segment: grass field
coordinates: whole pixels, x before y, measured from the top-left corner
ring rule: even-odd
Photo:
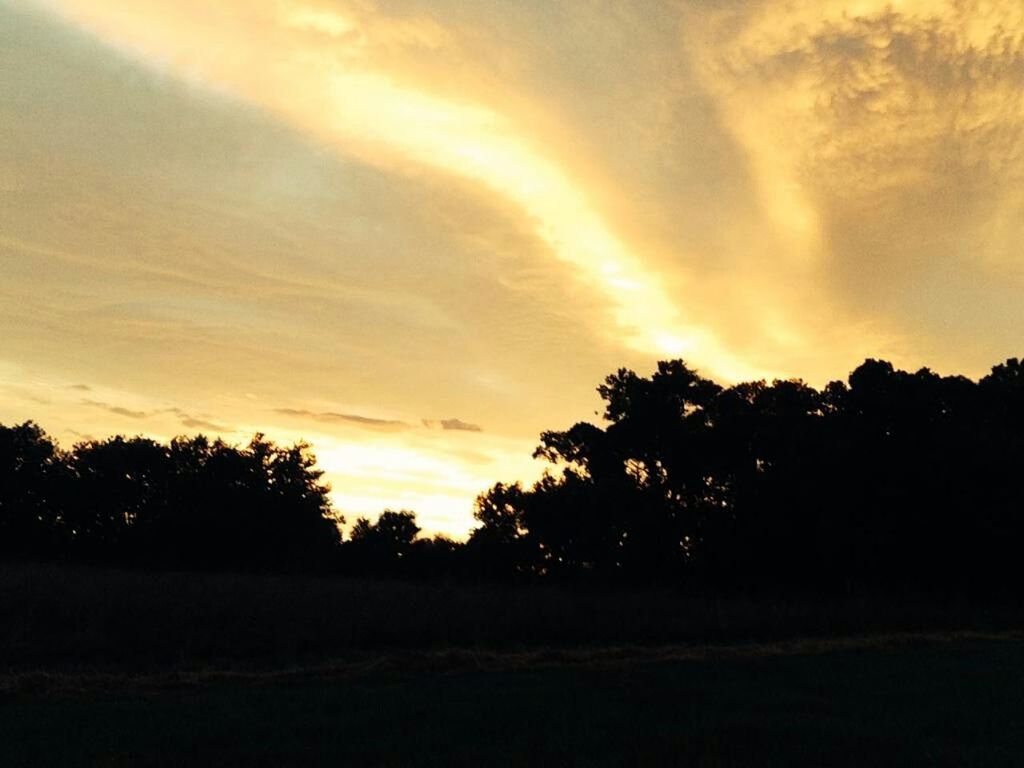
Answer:
[[[764,642],[794,638],[835,637],[901,632],[1004,631],[1024,627],[1024,608],[1015,605],[977,606],[962,600],[935,602],[911,596],[876,599],[705,599],[660,589],[621,591],[360,581],[328,577],[147,572],[18,564],[0,565],[0,667],[61,669],[90,668],[125,670],[307,666],[323,661],[395,650],[567,648]]]
[[[845,765],[1024,765],[1024,636],[1015,633],[1018,611],[916,601],[703,601],[666,592],[598,592],[358,582],[304,577],[138,573],[11,564],[0,569],[0,766],[376,765],[381,766]]]
[[[1018,639],[944,638],[911,643],[855,642],[840,646],[772,646],[658,659],[611,653],[605,658],[508,658],[487,657],[480,668],[442,662],[433,669],[382,665],[356,673],[323,669],[287,674],[126,680],[61,678],[17,690],[9,687],[0,706],[0,766],[313,766],[326,765],[437,766],[799,765],[814,766],[1018,766],[1024,764],[1024,642]]]

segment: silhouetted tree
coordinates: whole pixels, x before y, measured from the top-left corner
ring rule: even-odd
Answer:
[[[1020,589],[1014,558],[1024,527],[1024,488],[1017,478],[1024,456],[1024,366],[1012,359],[977,383],[960,376],[942,377],[927,369],[904,373],[885,361],[868,360],[852,372],[847,383],[833,382],[820,391],[800,381],[749,382],[723,389],[678,361],[662,362],[650,379],[622,369],[597,389],[606,404],[604,427],[582,422],[563,432],[543,432],[536,454],[560,468],[528,489],[498,484],[478,499],[472,545],[487,543],[499,563],[504,558],[541,575],[569,572],[670,580],[708,588],[865,589]]]
[[[63,502],[66,489],[67,475],[64,459],[55,445],[37,425],[30,421],[13,427],[0,426],[0,553],[23,555],[40,555],[56,553],[62,547]]]
[[[415,514],[408,511],[385,510],[374,523],[364,517],[358,518],[351,531],[346,554],[349,566],[358,572],[380,574],[393,574],[399,571],[412,550],[413,543],[420,530],[416,522]]]
[[[337,516],[330,507],[329,490],[305,444],[282,448],[258,435],[243,449],[201,437],[176,439],[166,446],[144,437],[121,437],[78,443],[65,455],[33,423],[11,428],[0,427],[0,541],[5,552],[45,556],[64,555],[104,562],[131,562],[180,566],[268,568],[308,567],[329,562],[340,539]]]
[[[118,436],[107,440],[78,443],[70,452],[68,463],[77,491],[73,500],[68,506],[65,519],[76,553],[94,559],[113,559],[126,554],[132,545],[131,537],[136,526],[147,523],[150,518],[161,515],[159,508],[167,504],[171,477],[166,447],[146,438],[126,438]]]

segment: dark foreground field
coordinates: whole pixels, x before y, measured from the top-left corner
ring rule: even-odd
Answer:
[[[318,579],[154,574],[10,565],[0,572],[0,766],[611,765],[1024,765],[1024,639],[1013,632],[1013,611],[971,611],[955,603],[924,608],[920,602],[828,603],[719,602],[712,605],[663,593],[607,595],[358,583]]]
[[[771,765],[900,766],[1024,765],[1024,643],[1017,640],[947,639],[913,647],[883,645],[779,654],[784,648],[675,660],[538,661],[536,667],[512,660],[506,668],[386,671],[351,676],[323,671],[306,675],[122,683],[64,680],[58,690],[8,692],[0,707],[0,766],[304,766],[309,765],[466,766]]]

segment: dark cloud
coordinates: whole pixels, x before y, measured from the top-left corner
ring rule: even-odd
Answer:
[[[205,415],[199,416],[195,416],[178,407],[172,407],[164,410],[165,413],[169,413],[177,416],[182,425],[191,429],[198,429],[221,433],[235,431],[232,427],[226,426],[209,420]]]
[[[88,433],[83,433],[72,428],[65,428],[65,432],[71,435],[81,441],[87,441],[87,442],[95,440],[94,436]]]
[[[145,411],[139,411],[113,405],[99,401],[85,399],[81,401],[84,404],[103,409],[113,414],[135,419],[145,419],[153,414]]]
[[[311,419],[316,421],[332,423],[349,423],[373,429],[392,430],[400,430],[407,429],[410,425],[398,420],[390,420],[368,417],[356,414],[345,414],[333,412],[318,412],[301,409],[279,408],[275,412],[284,415]]]
[[[471,423],[465,422],[456,418],[449,419],[443,419],[440,423],[444,430],[479,432],[483,431],[481,426]]]
[[[93,390],[89,385],[83,384],[73,384],[68,386],[68,388],[77,391],[88,392]]]
[[[479,432],[483,431],[482,427],[476,424],[465,422],[457,418],[451,418],[449,419],[434,420],[424,419],[422,421],[423,425],[431,429],[439,427],[446,431],[456,431]]]
[[[171,414],[177,417],[182,425],[191,429],[198,429],[221,433],[235,431],[230,427],[206,419],[192,415],[180,408],[174,407],[149,412],[138,410],[134,410],[100,401],[83,399],[81,403],[105,410],[110,413],[121,416],[134,419],[143,419],[162,414]]]
[[[180,416],[180,422],[185,426],[189,428],[206,430],[220,433],[233,431],[232,428],[202,419],[193,417],[186,415]]]

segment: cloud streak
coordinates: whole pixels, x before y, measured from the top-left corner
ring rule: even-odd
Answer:
[[[175,415],[181,424],[187,428],[204,430],[216,433],[228,433],[236,431],[232,428],[212,421],[207,418],[194,416],[179,408],[175,407],[173,408],[164,409],[161,413],[169,413]]]
[[[483,428],[479,425],[467,422],[457,418],[448,418],[450,419],[432,420],[424,419],[422,422],[425,427],[432,428],[439,426],[443,431],[483,432]]]
[[[444,419],[440,421],[442,428],[447,431],[458,431],[479,432],[483,431],[482,427],[476,424],[468,423],[456,418]]]
[[[234,431],[231,427],[203,418],[192,415],[178,407],[166,408],[159,408],[151,410],[132,409],[123,406],[113,405],[106,402],[89,399],[82,399],[79,403],[95,408],[101,409],[111,414],[139,421],[157,419],[166,413],[175,416],[181,425],[191,429],[200,429],[218,433],[229,433]],[[79,390],[84,385],[73,385],[68,388]]]
[[[399,420],[383,419],[354,414],[350,414],[327,411],[313,411],[304,409],[284,408],[277,408],[275,412],[289,417],[302,418],[324,423],[340,423],[351,424],[371,429],[390,431],[399,431],[409,429],[409,424]]]
[[[104,402],[87,399],[83,399],[81,402],[86,405],[102,409],[112,414],[136,420],[142,420],[148,418],[154,414],[146,411],[130,409],[122,406],[112,405]]]

